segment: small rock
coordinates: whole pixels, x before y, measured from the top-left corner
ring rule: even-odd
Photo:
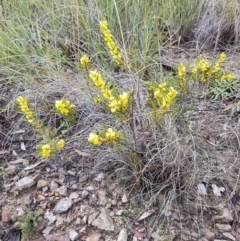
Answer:
[[[43,183],[46,182],[45,180],[41,179],[42,180],[38,180],[37,185],[37,189],[40,189],[45,186],[44,185]]]
[[[215,233],[212,232],[208,229],[204,229],[204,237],[208,240],[213,240],[215,237]]]
[[[88,180],[88,177],[86,175],[82,175],[80,176],[78,181],[80,182],[78,183],[82,183]]]
[[[95,190],[95,187],[93,186],[87,186],[86,189],[87,191],[91,191],[90,192]]]
[[[71,241],[75,241],[78,237],[79,235],[75,230],[71,229],[69,229],[69,237]]]
[[[111,202],[113,206],[117,205],[117,200],[115,199],[111,201]]]
[[[94,234],[87,238],[86,241],[100,241],[101,237],[101,234],[97,233],[95,234]]]
[[[223,208],[222,213],[222,215],[215,215],[213,218],[215,222],[227,223],[233,221],[233,216],[231,212],[228,208]]]
[[[72,192],[69,196],[69,197],[72,201],[72,199],[77,199],[79,197],[78,193],[74,192]]]
[[[50,185],[52,193],[53,192],[55,192],[59,187],[59,186],[55,181],[51,181],[51,185]]]
[[[223,237],[224,237],[230,240],[235,241],[236,239],[232,234],[227,232],[224,232],[222,233]]]
[[[108,200],[107,199],[106,195],[106,191],[102,190],[98,190],[100,191],[97,191],[97,196],[99,201],[99,205],[104,206],[106,205]]]
[[[24,214],[25,213],[22,207],[18,207],[17,209],[16,207],[17,215],[18,216],[20,216]]]
[[[77,226],[81,224],[81,219],[78,217],[75,222],[75,226],[76,224]]]
[[[138,241],[138,238],[134,236],[132,241]]]
[[[87,224],[88,220],[88,217],[85,215],[82,220],[84,224]]]
[[[124,193],[122,197],[122,203],[127,203],[128,201],[126,193]]]
[[[121,216],[123,214],[123,210],[117,210],[115,214],[117,216]]]
[[[127,229],[123,228],[120,232],[118,236],[117,241],[127,241]]]
[[[44,194],[48,189],[48,187],[43,187],[42,190]]]
[[[229,231],[231,230],[231,226],[228,224],[221,224],[217,223],[218,224],[215,224],[216,227],[220,232],[224,232]]]
[[[82,197],[83,199],[87,197],[89,194],[89,192],[85,190],[83,190],[82,193]]]
[[[63,218],[59,216],[57,217],[56,226],[55,224],[56,228],[59,228],[63,226],[64,222],[64,218]]]
[[[41,232],[44,234],[49,234],[52,230],[54,227],[52,226],[48,226]]]
[[[92,223],[92,225],[100,229],[108,231],[114,231],[114,223],[111,217],[110,217],[105,209],[102,209],[100,214]]]
[[[89,225],[96,219],[99,214],[99,212],[96,212],[92,213],[90,216],[89,214],[88,221],[88,225]]]
[[[67,197],[65,198],[60,200],[57,204],[54,209],[55,212],[60,214],[66,212],[72,205],[72,200]]]
[[[54,222],[55,222],[56,218],[56,216],[54,216],[52,212],[47,211],[44,215],[44,218],[48,220],[50,225],[51,224]]]
[[[35,185],[36,182],[31,178],[29,177],[25,177],[21,179],[16,183],[16,188],[21,191],[30,187],[34,185]]]
[[[3,208],[1,215],[2,221],[7,223],[7,222],[11,221],[11,216],[13,215],[11,211],[5,208]]]
[[[57,192],[62,196],[67,196],[68,195],[67,188],[66,186],[62,186],[55,191],[59,191]]]
[[[102,172],[98,174],[96,178],[94,178],[95,181],[100,182],[104,179],[104,173]]]
[[[16,166],[12,165],[9,165],[9,166],[5,168],[5,170],[8,175],[12,175],[16,174],[16,168],[17,170]]]

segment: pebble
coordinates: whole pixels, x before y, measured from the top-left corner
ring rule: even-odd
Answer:
[[[79,196],[79,194],[75,192],[72,192],[69,196],[70,199],[77,199]]]
[[[83,190],[82,193],[82,197],[83,199],[87,197],[89,194],[90,193],[86,190]]]
[[[123,228],[120,232],[118,236],[117,241],[127,241],[127,229]]]
[[[105,209],[102,209],[100,215],[92,222],[92,226],[94,226],[102,230],[110,231],[114,231],[115,227],[114,229],[114,223],[112,219],[109,215]]]
[[[54,209],[54,212],[57,213],[61,214],[62,213],[66,212],[72,205],[72,200],[67,197],[62,199],[57,203],[57,204]]]
[[[217,223],[216,225],[215,223],[216,228],[221,232],[224,232],[232,230],[231,229],[231,225],[227,224],[221,224]]]
[[[66,186],[62,186],[55,191],[59,191],[57,192],[62,196],[67,196],[68,195],[67,188]]]
[[[222,213],[221,215],[215,215],[213,218],[213,219],[215,222],[226,223],[233,221],[233,216],[231,211],[227,208],[223,208]]]
[[[128,202],[127,196],[125,192],[122,197],[122,202],[123,204]]]
[[[99,205],[104,206],[106,205],[108,200],[106,196],[106,191],[104,190],[100,190],[98,191],[97,192],[97,198],[98,196]]]
[[[214,232],[210,232],[212,231],[208,229],[204,229],[204,237],[208,240],[213,240],[215,237],[215,233]]]
[[[64,223],[64,219],[62,217],[58,216],[57,218],[56,225],[55,223],[56,228],[58,228],[62,227]]]
[[[104,178],[104,173],[102,172],[98,174],[96,178],[94,178],[94,181],[96,181],[100,183]]]
[[[86,239],[86,241],[100,241],[101,237],[101,234],[97,233],[96,234],[92,234],[91,236]]]
[[[75,241],[78,237],[79,235],[75,230],[71,229],[69,229],[69,237],[71,241]]]
[[[227,232],[224,232],[222,233],[223,237],[224,237],[230,240],[235,241],[236,239],[232,234]]]
[[[30,177],[25,177],[21,179],[16,183],[16,188],[21,191],[30,187],[34,185],[35,185],[36,182]]]
[[[12,175],[16,174],[16,168],[17,170],[16,166],[12,165],[9,165],[9,166],[5,168],[5,170],[8,175]]]

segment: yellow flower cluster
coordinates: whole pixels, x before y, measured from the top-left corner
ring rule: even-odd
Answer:
[[[131,94],[131,92],[123,92],[123,93],[119,95],[113,94],[111,89],[107,88],[105,83],[102,78],[100,73],[96,70],[92,71],[90,71],[89,76],[92,80],[95,86],[98,87],[99,87],[101,93],[103,97],[108,103],[108,107],[109,107],[111,112],[113,113],[118,112],[125,112],[129,106],[129,102]],[[99,103],[102,97],[98,96],[95,98],[94,99],[94,103]]]
[[[33,126],[36,132],[41,133],[42,129],[42,127],[34,116],[32,111],[30,109],[28,105],[28,103],[26,99],[22,96],[19,96],[17,99],[17,101],[19,105],[21,110],[25,116],[27,120],[27,122]]]
[[[178,65],[178,77],[180,81],[180,85],[181,87],[185,87],[186,85],[186,67],[183,63],[180,63],[179,67]]]
[[[224,53],[220,54],[218,59],[214,64],[210,65],[211,64],[207,61],[203,59],[200,59],[197,64],[196,67],[193,68],[192,71],[193,74],[198,74],[199,81],[202,83],[206,82],[209,78],[211,80],[220,79],[226,79],[226,75],[222,78],[222,75],[221,66],[224,62],[226,59],[226,55],[227,54]],[[228,78],[231,79],[231,78],[232,77]]]
[[[92,71],[90,71],[89,74],[89,76],[92,80],[95,86],[101,88],[99,89],[104,90],[105,86],[105,83],[102,78],[100,73],[96,70]]]
[[[43,158],[48,158],[53,154],[60,151],[64,148],[65,144],[65,141],[62,139],[60,139],[60,140],[48,143],[49,144],[45,144],[41,146],[38,146],[39,151],[38,154],[40,156]]]
[[[158,85],[158,87],[154,92],[154,97],[157,99],[162,110],[165,110],[169,108],[173,102],[176,97],[178,93],[173,87],[167,87],[167,83],[163,83],[163,84]]]
[[[41,152],[39,154],[41,157],[46,158],[50,157],[51,153],[51,148],[49,144],[46,144],[41,147]]]
[[[80,63],[83,68],[87,71],[88,71],[89,59],[87,55],[83,55],[80,60]]]
[[[66,100],[57,100],[56,102],[55,100],[55,105],[56,109],[60,114],[64,116],[68,116],[73,113],[75,112],[75,107],[76,109],[75,105],[71,104],[70,101]]]
[[[31,124],[35,121],[34,120],[33,114],[28,105],[28,103],[26,99],[22,96],[19,96],[17,99],[19,105],[21,110],[25,115],[28,122]]]
[[[234,80],[236,78],[234,74],[232,73],[228,73],[230,74],[225,74],[221,75],[220,79],[221,81],[225,80],[230,81]]]
[[[110,99],[109,103],[109,107],[112,113],[118,112],[122,112],[126,111],[129,105],[129,101],[131,96],[131,92],[124,92],[118,96],[117,97],[116,99],[113,95]]]
[[[115,131],[114,132],[112,128],[108,128],[106,132],[98,135],[93,133],[90,133],[88,140],[88,141],[94,145],[102,145],[104,143],[113,143],[120,140],[121,138],[119,133]]]
[[[122,54],[120,52],[116,46],[116,45],[113,39],[112,35],[109,30],[107,21],[100,21],[100,28],[102,33],[104,37],[104,39],[111,54],[117,65],[122,66],[123,64]]]

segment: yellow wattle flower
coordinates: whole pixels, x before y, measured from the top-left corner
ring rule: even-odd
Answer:
[[[118,139],[119,135],[118,133],[113,131],[112,128],[108,128],[108,129],[105,135],[106,139],[108,142],[112,142]]]
[[[55,102],[55,106],[57,110],[60,114],[64,116],[68,116],[69,114],[75,110],[75,105],[71,104],[70,101],[66,100],[58,100],[56,101]]]
[[[89,77],[91,78],[93,82],[96,87],[100,87],[100,89],[104,89],[105,88],[105,84],[103,80],[102,79],[101,74],[96,70],[92,71],[89,72]]]
[[[26,99],[22,96],[19,96],[17,99],[18,102],[21,110],[25,115],[27,120],[30,124],[32,124],[34,120],[33,114],[28,105],[28,103]]]
[[[55,146],[57,152],[58,151],[59,151],[63,149],[65,145],[65,141],[63,139],[59,140],[56,144],[56,148]]]
[[[88,70],[89,59],[87,55],[83,55],[80,60],[80,63],[82,67],[86,70]]]
[[[46,144],[41,147],[41,151],[40,155],[44,158],[47,158],[51,156],[51,148],[49,144]]]
[[[88,141],[94,145],[101,145],[103,142],[103,140],[100,136],[93,133],[90,133],[88,140]]]
[[[117,65],[122,66],[123,64],[123,60],[121,52],[118,49],[108,28],[108,24],[107,21],[100,21],[100,29],[104,37],[104,39],[108,48],[110,52],[110,53],[115,61]]]

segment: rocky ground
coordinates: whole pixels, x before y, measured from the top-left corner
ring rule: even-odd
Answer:
[[[169,207],[169,209],[163,216],[159,216],[157,204],[147,209],[138,205],[136,201],[115,182],[109,179],[101,172],[95,175],[91,181],[83,176],[77,181],[68,181],[68,177],[77,175],[73,170],[63,170],[55,171],[50,168],[40,164],[38,168],[29,166],[23,169],[30,174],[22,178],[17,172],[18,165],[22,163],[25,159],[17,159],[9,163],[5,170],[8,175],[8,184],[7,191],[1,193],[1,240],[20,240],[12,228],[19,222],[18,216],[40,210],[44,211],[39,214],[34,233],[28,240],[70,241],[77,240],[95,241],[106,240],[128,241],[147,240],[161,241],[166,240],[199,240],[203,241],[212,240],[240,240],[240,231],[239,222],[240,204],[238,192],[227,198],[224,188],[216,188],[214,195],[210,194],[214,189],[210,189],[203,185],[198,185],[197,198],[188,197]],[[165,197],[158,195],[158,205]],[[46,175],[42,175],[40,170],[46,168]],[[211,197],[211,201],[207,206],[207,203]],[[5,155],[2,150],[1,156]]]

